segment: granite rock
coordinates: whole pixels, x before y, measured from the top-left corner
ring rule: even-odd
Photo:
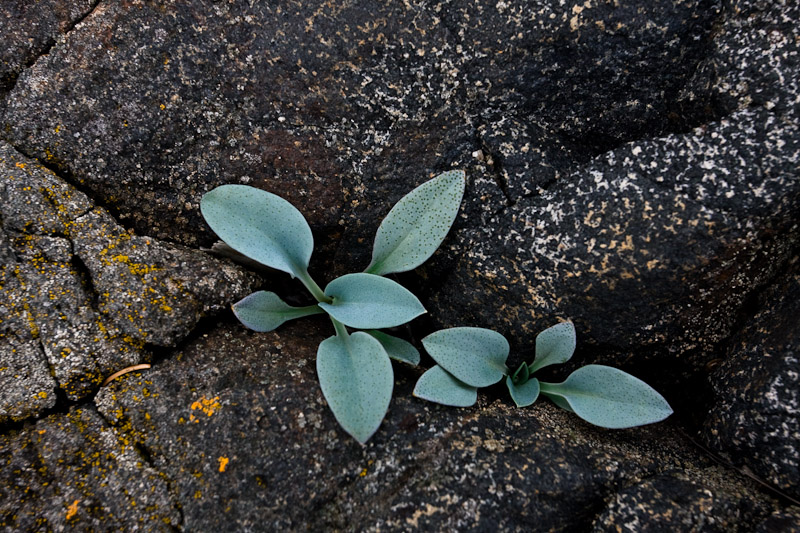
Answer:
[[[93,407],[74,408],[65,414],[49,416],[17,432],[0,435],[0,531],[172,531],[181,521],[179,509],[175,507],[168,479],[147,464],[146,459],[126,436],[109,427]]]
[[[712,450],[723,454],[737,466],[745,466],[768,483],[796,499],[800,499],[800,423],[800,326],[797,319],[800,307],[800,260],[795,255],[792,269],[759,298],[760,311],[748,321],[731,341],[729,353],[710,377],[715,396],[713,406],[708,413],[702,432],[703,439]]]
[[[668,472],[660,474],[620,491],[606,509],[595,521],[593,531],[598,532],[636,531],[649,532],[672,531],[711,532],[740,532],[752,531],[770,507],[745,497],[736,485],[731,486],[730,480],[720,476],[718,471],[708,469],[699,477],[694,478],[684,472]]]
[[[27,2],[23,0],[8,0],[0,4],[0,35],[3,35],[3,42],[0,46],[0,100],[13,85],[21,71],[46,52],[84,17],[88,14],[97,2],[96,0],[42,0],[35,2]]]
[[[626,486],[669,470],[691,471],[699,478],[712,466],[670,425],[615,432],[598,430],[545,402],[524,410],[482,395],[476,408],[452,409],[418,400],[409,394],[419,372],[397,364],[395,395],[384,423],[366,446],[361,446],[337,426],[323,399],[314,372],[316,345],[333,330],[322,318],[287,324],[275,333],[255,334],[236,324],[224,324],[198,336],[167,361],[146,372],[125,377],[102,389],[95,403],[110,423],[130,436],[151,460],[151,464],[170,479],[187,530],[251,529],[380,531],[435,530],[570,531],[587,529],[607,499]],[[753,514],[765,519],[775,504],[748,488],[743,488],[726,503],[756,509]],[[729,519],[726,506],[707,510],[708,519]],[[685,499],[695,505],[703,505],[691,494]]]
[[[46,169],[0,141],[0,165],[4,178],[0,185],[0,246],[4,259],[0,272],[3,320],[0,324],[0,380],[9,385],[3,388],[0,421],[22,419],[54,405],[54,383],[69,399],[78,400],[94,393],[105,377],[118,370],[150,358],[148,345],[172,345],[185,336],[202,317],[217,311],[231,301],[250,292],[256,280],[255,276],[201,253],[127,233],[101,208],[94,208],[91,200]]]

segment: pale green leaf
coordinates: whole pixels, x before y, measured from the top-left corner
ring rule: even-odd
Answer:
[[[318,304],[334,318],[348,326],[360,329],[377,329],[397,326],[405,323],[426,312],[424,307],[412,293],[394,281],[380,276],[363,273],[343,275],[329,283],[325,290],[325,295],[333,299],[332,303]]]
[[[445,405],[459,407],[467,407],[473,405],[477,399],[477,388],[468,385],[460,381],[437,365],[424,372],[418,381],[412,394],[418,398]]]
[[[401,199],[390,211],[379,226],[373,248],[372,261],[364,272],[379,275],[412,270],[431,257],[447,235],[459,210],[465,187],[465,173],[459,170],[445,172],[417,187]]]
[[[313,238],[310,228],[301,213],[287,201],[276,195],[246,185],[222,185],[205,194],[201,201],[201,211],[210,228],[232,249],[263,264],[302,278],[307,269],[313,249]]]
[[[538,398],[540,390],[539,381],[535,378],[531,378],[519,385],[515,385],[511,376],[506,377],[506,384],[511,396],[517,407],[525,407],[533,404]]]
[[[570,321],[560,323],[541,332],[536,338],[535,353],[535,360],[530,366],[530,372],[532,373],[542,368],[550,365],[563,363],[570,359],[574,352],[576,345],[576,337],[574,324]]]
[[[458,327],[435,332],[422,339],[423,347],[439,365],[459,380],[473,387],[484,387],[498,382],[508,371],[505,363],[509,353],[509,344],[501,334],[488,329],[469,327]]]
[[[541,382],[541,393],[547,396],[567,403],[574,413],[590,423],[607,428],[624,428],[643,425],[663,420],[673,412],[666,400],[656,391],[644,382],[633,376],[618,369],[602,365],[588,365],[575,371],[562,383],[557,384]]]
[[[420,353],[412,344],[404,340],[376,330],[368,330],[364,332],[374,337],[378,340],[386,351],[390,358],[417,366],[420,361]]]
[[[274,330],[286,321],[325,312],[316,305],[304,307],[294,307],[285,303],[275,293],[264,291],[258,291],[249,295],[232,306],[233,311],[236,316],[246,327],[259,332],[266,332]]]
[[[317,354],[317,372],[322,392],[336,419],[345,431],[364,444],[375,432],[386,414],[392,395],[394,380],[391,362],[382,346],[375,338],[362,332],[357,332],[351,335],[335,336],[323,341],[319,346]]]

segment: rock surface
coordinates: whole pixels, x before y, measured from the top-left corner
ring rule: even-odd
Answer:
[[[27,2],[23,0],[7,0],[0,5],[0,33],[3,37],[3,42],[0,46],[0,101],[6,91],[12,87],[21,71],[54,45],[56,41],[74,27],[79,20],[87,15],[97,2],[93,0],[41,0],[34,2]]]
[[[712,464],[684,435],[700,425],[704,445],[797,499],[797,329],[791,321],[798,296],[796,261],[800,231],[800,65],[797,3],[748,0],[659,0],[652,2],[400,1],[335,4],[190,0],[109,2],[4,2],[0,17],[0,372],[0,529],[246,530],[251,529],[444,530],[744,530],[800,527],[796,507],[757,489],[734,469]],[[320,283],[367,266],[374,231],[391,205],[424,179],[450,168],[464,168],[469,179],[462,211],[444,246],[424,267],[399,277],[423,299],[429,313],[401,333],[415,341],[439,326],[494,327],[512,340],[511,366],[530,357],[536,333],[563,317],[576,322],[580,342],[572,366],[593,362],[617,365],[655,385],[676,406],[676,416],[656,427],[616,432],[596,430],[545,402],[516,411],[491,388],[474,409],[458,410],[422,403],[409,395],[419,371],[397,366],[395,397],[386,420],[365,448],[340,431],[321,397],[314,373],[315,348],[331,327],[317,316],[268,334],[248,333],[223,310],[258,285],[295,299],[295,287],[284,274],[257,276],[196,249],[216,240],[198,214],[201,194],[222,183],[247,183],[285,196],[307,216],[316,238],[311,270]],[[155,367],[100,387],[105,376],[144,360]]]
[[[800,477],[800,326],[797,319],[800,307],[800,260],[795,255],[791,271],[760,297],[761,310],[732,340],[729,355],[711,377],[715,400],[704,425],[703,438],[710,448],[723,454],[738,465],[744,465],[757,475],[790,496],[800,500],[800,488],[797,482]]]
[[[128,233],[102,209],[95,207],[88,198],[36,162],[20,154],[0,140],[0,218],[4,261],[0,271],[0,289],[3,295],[0,334],[4,364],[0,365],[0,382],[5,385],[0,392],[0,420],[20,420],[54,405],[55,386],[73,401],[93,394],[105,377],[118,370],[150,359],[148,345],[171,346],[184,337],[205,314],[221,309],[231,301],[247,294],[254,285],[255,277],[201,253]]]

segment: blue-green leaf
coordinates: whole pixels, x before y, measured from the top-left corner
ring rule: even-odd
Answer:
[[[263,264],[301,278],[307,269],[313,249],[313,238],[310,228],[301,213],[287,201],[280,197],[265,191],[244,185],[222,185],[205,194],[201,201],[201,211],[207,223],[220,238],[233,249]]]
[[[575,371],[562,383],[557,384],[541,382],[541,393],[568,404],[574,413],[590,423],[607,428],[625,428],[643,425],[660,421],[668,417],[673,411],[665,399],[656,391],[644,382],[633,376],[618,369],[602,365],[588,365]]]
[[[379,226],[374,243],[372,261],[364,272],[380,275],[411,270],[422,264],[434,253],[446,236],[459,210],[465,187],[465,173],[459,170],[445,172],[419,186],[406,195],[393,207]]]
[[[264,332],[272,331],[288,320],[325,312],[316,305],[304,307],[296,307],[290,306],[281,300],[275,293],[264,291],[258,291],[249,295],[232,306],[233,311],[237,318],[247,327],[255,331]]]
[[[356,273],[342,276],[329,283],[325,290],[325,295],[333,299],[332,303],[320,303],[319,305],[335,319],[351,327],[361,329],[377,329],[397,326],[405,323],[424,313],[425,309],[415,296],[399,284],[389,279],[367,273]]]
[[[501,334],[488,329],[469,327],[458,327],[435,332],[422,339],[423,346],[436,362],[456,378],[473,387],[484,387],[498,382],[508,371],[505,362],[509,353],[509,344]]]
[[[419,364],[420,360],[420,353],[412,344],[404,340],[376,330],[369,330],[364,331],[378,340],[386,351],[390,358],[400,361],[408,363],[415,366]]]
[[[361,443],[365,443],[375,433],[386,413],[391,399],[394,381],[391,363],[385,351],[377,340],[363,332],[357,332],[351,335],[334,336],[323,341],[319,346],[317,354],[317,372],[322,392],[335,417],[344,430]]]
[[[473,405],[477,399],[477,388],[468,385],[460,381],[437,365],[424,372],[418,381],[412,394],[419,398],[440,404],[459,407],[467,407]]]
[[[574,352],[576,345],[576,338],[574,324],[570,321],[560,323],[541,332],[536,338],[535,355],[535,359],[529,369],[531,373],[550,365],[563,363],[570,359]]]
[[[511,396],[517,407],[525,407],[533,404],[537,399],[539,395],[540,389],[539,381],[535,378],[531,378],[519,385],[514,384],[511,376],[506,377],[506,384]]]

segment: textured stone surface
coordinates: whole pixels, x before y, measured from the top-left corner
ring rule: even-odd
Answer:
[[[710,466],[673,426],[709,417],[703,434],[706,444],[789,494],[797,494],[796,378],[794,308],[797,279],[787,277],[798,248],[800,201],[798,3],[745,0],[659,0],[652,2],[400,1],[333,4],[194,0],[64,3],[46,0],[0,6],[0,17],[18,12],[0,47],[0,315],[0,414],[2,458],[15,466],[0,474],[0,516],[5,529],[122,529],[243,530],[259,528],[329,530],[584,530],[633,524],[642,529],[792,528],[797,508],[782,508],[733,472]],[[230,323],[196,323],[252,289],[255,277],[191,249],[215,240],[198,214],[200,195],[220,183],[247,183],[285,196],[309,218],[317,242],[311,269],[319,282],[367,266],[374,229],[393,203],[426,178],[453,167],[468,171],[464,208],[441,251],[419,271],[397,276],[423,298],[430,313],[399,333],[413,340],[440,326],[469,325],[499,328],[512,342],[511,366],[529,356],[536,332],[567,317],[578,326],[579,346],[572,365],[597,361],[621,366],[658,387],[676,407],[676,417],[656,427],[621,432],[599,431],[544,402],[526,410],[510,409],[502,390],[489,389],[473,409],[457,410],[421,403],[409,395],[418,372],[398,366],[395,397],[385,423],[365,448],[340,431],[320,395],[314,371],[315,348],[331,327],[318,317],[259,336]],[[94,399],[105,423],[89,403],[103,377],[128,364],[153,359],[154,369],[107,385]],[[296,284],[282,274],[267,274],[263,284],[299,304]],[[79,463],[82,448],[97,450],[99,462]],[[44,463],[80,465],[42,471]],[[56,427],[53,443],[37,444]],[[141,490],[154,485],[145,506]],[[126,488],[142,472],[141,486]]]
[[[800,325],[797,318],[800,311],[800,258],[794,257],[793,269],[760,298],[762,309],[732,340],[729,354],[711,377],[715,399],[704,425],[703,437],[709,448],[722,453],[737,465],[745,465],[758,476],[796,499],[800,499],[800,398]]]
[[[725,532],[752,531],[769,507],[757,504],[743,496],[738,487],[731,487],[728,480],[719,477],[715,471],[710,469],[702,472],[702,477],[692,478],[684,473],[671,472],[660,474],[621,491],[594,523],[593,532],[639,531],[643,532],[658,531]]]
[[[39,0],[32,2],[21,0],[8,0],[0,3],[0,35],[3,35],[3,41],[0,45],[0,100],[6,90],[12,87],[20,72],[29,64],[55,44],[56,40],[72,28],[83,17],[87,15],[97,0]]]
[[[776,512],[761,523],[755,530],[758,533],[770,533],[778,531],[785,533],[795,533],[800,532],[800,507],[796,506],[792,506],[783,511]]]
[[[276,333],[255,334],[234,323],[203,334],[158,368],[126,377],[102,390],[95,402],[110,422],[131,434],[159,470],[173,482],[187,531],[267,529],[326,530],[335,529],[381,531],[434,530],[571,531],[588,529],[603,500],[633,482],[669,469],[691,470],[698,476],[710,466],[670,425],[621,432],[599,431],[545,402],[528,409],[515,410],[507,401],[492,401],[483,395],[476,409],[455,409],[438,406],[413,398],[409,393],[419,372],[397,365],[395,396],[386,419],[374,437],[363,447],[338,428],[323,400],[314,373],[315,346],[333,330],[322,318],[288,324]],[[749,489],[743,489],[727,503],[758,508],[763,518],[773,509]],[[721,520],[717,508],[708,510],[706,516]],[[688,494],[685,500],[699,507],[703,502]]]
[[[2,297],[0,331],[0,380],[9,385],[0,392],[0,420],[24,418],[54,404],[53,380],[70,399],[80,399],[95,391],[105,376],[150,357],[145,344],[171,345],[186,335],[201,317],[248,293],[255,277],[206,255],[127,233],[104,210],[94,207],[89,199],[36,162],[25,157],[0,140],[0,214],[3,262],[0,272]]]
[[[68,414],[50,416],[20,431],[0,436],[0,531],[167,531],[180,523],[179,510],[174,506],[168,479],[151,467],[128,439],[108,426],[92,407],[72,409]]]

